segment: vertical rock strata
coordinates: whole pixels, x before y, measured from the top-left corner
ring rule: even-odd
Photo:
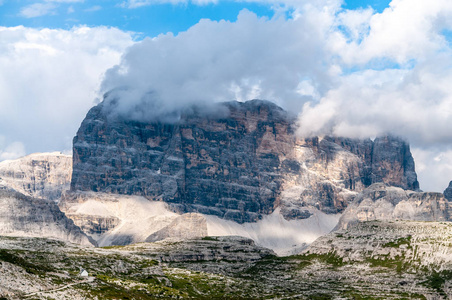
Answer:
[[[14,160],[9,160],[0,162],[0,185],[6,186],[26,195],[37,198],[43,198],[51,200],[55,200],[61,197],[62,192],[68,189],[70,185],[72,172],[72,157],[58,152],[52,153],[36,153]]]
[[[314,207],[328,213],[338,213],[343,211],[351,197],[374,182],[383,182],[406,189],[418,189],[414,164],[408,144],[400,139],[390,136],[378,138],[373,141],[326,137],[322,138],[299,139],[294,136],[295,119],[279,107],[269,102],[254,100],[243,103],[233,102],[218,104],[215,114],[208,115],[196,109],[184,112],[178,121],[170,123],[134,121],[109,113],[109,105],[104,102],[91,109],[82,123],[73,143],[73,169],[71,191],[90,191],[144,196],[148,199],[166,201],[177,212],[197,212],[214,215],[241,223],[259,220],[264,214],[271,214],[277,206],[287,219],[306,218],[310,215],[306,207]]]

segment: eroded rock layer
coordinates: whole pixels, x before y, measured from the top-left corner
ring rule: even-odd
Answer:
[[[14,160],[9,160],[0,162],[0,185],[4,185],[28,196],[53,200],[60,198],[63,191],[69,189],[72,172],[72,156],[57,152],[51,153],[36,153]]]
[[[380,220],[386,221],[397,220],[436,221],[448,221],[452,220],[452,202],[448,201],[443,194],[432,192],[417,192],[406,190],[381,183],[376,183],[367,188],[357,195],[342,215],[336,229],[346,229],[354,224],[367,221]]]
[[[103,102],[90,110],[73,141],[73,173],[71,185],[71,191],[90,191],[143,196],[149,199],[166,201],[177,212],[197,212],[232,220],[240,223],[255,221],[272,212],[278,207],[287,219],[309,218],[310,214],[306,207],[314,207],[326,213],[341,213],[355,194],[374,182],[384,182],[407,189],[418,189],[414,164],[408,144],[400,139],[392,137],[377,138],[373,141],[338,138],[325,138],[297,139],[294,134],[295,119],[279,107],[269,102],[254,100],[243,103],[233,102],[218,104],[215,114],[208,115],[194,108],[182,114],[179,120],[173,123],[132,121],[116,114],[111,114],[112,104]]]
[[[91,246],[96,243],[87,236],[68,218],[60,210],[56,204],[52,201],[40,199],[32,198],[11,190],[0,189],[0,235],[34,237],[44,237],[57,239],[83,245]]]

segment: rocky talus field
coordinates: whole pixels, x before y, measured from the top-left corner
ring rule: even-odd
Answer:
[[[114,246],[99,248],[81,246],[60,241],[38,238],[0,237],[0,296],[9,299],[449,299],[452,295],[452,224],[439,222],[391,221],[370,221],[357,224],[347,229],[334,232],[319,239],[303,252],[297,255],[279,257],[271,250],[257,246],[252,240],[240,237],[206,237],[197,239],[179,240],[170,239],[153,243],[141,243],[125,246]],[[81,267],[89,273],[87,277],[79,276]]]

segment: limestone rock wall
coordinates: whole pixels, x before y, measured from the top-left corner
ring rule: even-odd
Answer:
[[[111,113],[111,103],[102,103],[91,109],[82,123],[73,143],[73,172],[71,186],[72,191],[89,191],[142,196],[154,200],[161,200],[170,204],[173,210],[180,213],[193,212],[214,215],[241,223],[255,221],[273,212],[278,206],[288,219],[309,217],[309,213],[304,207],[314,207],[326,213],[341,213],[356,193],[373,183],[381,181],[407,189],[417,189],[418,185],[412,157],[407,143],[395,137],[378,138],[374,141],[337,138],[322,138],[298,139],[294,134],[296,120],[275,104],[266,101],[254,100],[243,103],[233,102],[218,104],[214,114],[206,114],[196,108],[183,112],[177,122],[140,122],[128,120]]]
[[[11,160],[0,162],[0,184],[6,186],[26,195],[36,198],[43,198],[53,200],[60,198],[63,191],[69,189],[72,173],[72,156],[55,152],[53,153],[38,153],[29,155],[15,160]]]

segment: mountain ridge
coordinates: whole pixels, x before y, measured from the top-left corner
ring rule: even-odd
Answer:
[[[254,100],[246,102],[229,102],[217,104],[219,113],[208,116],[195,110],[184,113],[178,121],[173,123],[131,121],[117,116],[110,116],[103,102],[91,109],[82,123],[73,143],[73,173],[70,191],[90,191],[143,196],[149,199],[167,202],[176,213],[197,212],[212,215],[242,223],[255,221],[281,207],[287,218],[302,218],[307,216],[302,207],[306,205],[315,207],[327,213],[342,212],[353,195],[372,183],[382,181],[408,189],[419,189],[409,145],[401,139],[392,136],[378,138],[374,141],[327,137],[304,139],[297,138],[295,134],[295,119],[277,105],[266,101]]]

